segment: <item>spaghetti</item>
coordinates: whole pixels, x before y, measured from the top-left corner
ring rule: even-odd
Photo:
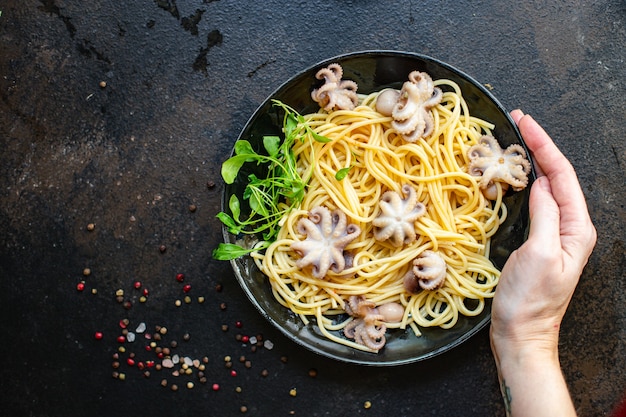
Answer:
[[[300,209],[291,211],[282,220],[277,239],[263,252],[253,252],[252,256],[260,270],[268,277],[276,300],[299,316],[306,325],[314,318],[321,332],[330,339],[353,348],[368,351],[367,347],[346,338],[337,332],[346,325],[344,304],[351,295],[361,295],[378,306],[392,301],[404,306],[404,315],[398,323],[386,323],[387,328],[411,329],[419,337],[421,328],[436,326],[446,329],[454,326],[460,315],[475,316],[483,311],[486,299],[492,297],[501,272],[489,261],[490,239],[507,216],[500,186],[495,201],[485,199],[475,178],[467,173],[467,150],[495,127],[488,122],[471,116],[459,88],[452,80],[437,80],[434,84],[444,90],[442,102],[433,108],[434,132],[428,137],[409,144],[391,127],[392,118],[381,115],[374,109],[378,92],[359,96],[359,105],[353,110],[321,111],[304,116],[308,125],[317,133],[331,139],[329,143],[297,142],[293,149],[301,172],[314,171]],[[316,205],[343,211],[351,222],[359,226],[361,234],[344,249],[355,255],[351,266],[339,273],[329,272],[323,280],[312,277],[309,271],[296,267],[298,256],[289,245],[304,238],[295,226]],[[400,193],[403,184],[410,184],[417,192],[419,201],[425,205],[427,213],[416,221],[417,241],[398,247],[374,238],[372,221],[380,212],[378,205],[382,195],[390,190]],[[447,275],[444,285],[436,290],[408,293],[403,286],[403,277],[411,269],[413,260],[426,250],[436,251],[447,263]],[[345,178],[337,179],[336,173],[348,171]]]

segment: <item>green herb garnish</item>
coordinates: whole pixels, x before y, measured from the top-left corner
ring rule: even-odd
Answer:
[[[241,197],[248,202],[250,213],[246,215],[242,214],[242,206],[239,197],[232,193],[227,204],[231,214],[220,212],[217,216],[232,234],[261,235],[263,241],[251,249],[232,244],[221,243],[213,252],[213,259],[224,260],[234,259],[248,253],[266,248],[276,237],[280,228],[279,223],[283,216],[291,210],[300,206],[305,194],[305,190],[312,174],[313,166],[301,175],[297,168],[297,161],[292,148],[296,141],[314,140],[325,144],[329,139],[314,132],[303,117],[292,108],[277,100],[273,100],[273,104],[284,109],[283,127],[284,139],[271,135],[263,136],[263,148],[267,154],[256,153],[249,141],[242,139],[235,142],[234,155],[223,163],[221,173],[226,184],[233,184],[244,164],[255,164],[264,168],[265,176],[261,178],[254,174],[248,174],[248,182]]]
[[[335,175],[335,179],[339,181],[341,181],[346,177],[350,170],[351,170],[352,166],[344,168],[343,168],[337,171]]]

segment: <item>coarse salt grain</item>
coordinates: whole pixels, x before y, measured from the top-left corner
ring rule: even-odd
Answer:
[[[143,333],[146,329],[146,324],[143,322],[139,324],[135,331],[138,333]]]
[[[263,344],[266,349],[271,350],[273,349],[274,345],[270,340],[265,340]]]
[[[135,334],[133,332],[129,332],[126,336],[126,340],[131,343],[135,341]]]

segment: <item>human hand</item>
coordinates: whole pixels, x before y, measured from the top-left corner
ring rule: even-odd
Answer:
[[[518,110],[511,113],[534,159],[537,178],[531,188],[529,201],[530,227],[528,239],[519,249],[513,252],[504,266],[495,294],[492,307],[491,342],[501,384],[507,415],[524,416],[575,416],[576,414],[560,369],[558,354],[558,341],[560,325],[578,282],[596,241],[596,231],[591,221],[583,194],[572,166],[534,119]]]
[[[596,232],[588,213],[585,199],[572,166],[544,131],[533,118],[516,109],[511,113],[533,157],[537,176],[530,193],[530,229],[527,241],[510,256],[503,269],[493,302],[491,335],[496,348],[503,345],[521,348],[527,345],[533,348],[556,349],[560,324],[596,240]]]

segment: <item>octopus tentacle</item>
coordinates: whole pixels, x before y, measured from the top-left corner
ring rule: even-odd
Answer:
[[[354,295],[345,301],[344,310],[354,318],[346,324],[343,330],[345,336],[353,340],[357,343],[365,346],[375,351],[382,349],[386,342],[386,333],[387,327],[385,324],[386,316],[378,311],[374,302],[368,300],[362,295]],[[396,312],[390,315],[394,318],[403,315]],[[399,304],[392,307],[403,308]]]
[[[447,264],[441,255],[434,251],[426,250],[421,253],[418,257],[413,260],[413,268],[403,277],[403,286],[408,292],[414,294],[424,290],[434,290],[442,287],[445,281],[447,274]]]
[[[479,182],[479,186],[486,198],[494,200],[497,196],[497,191],[494,187],[495,183],[500,183],[503,191],[506,191],[510,185],[514,191],[519,191],[527,186],[528,182],[528,176],[531,167],[523,147],[518,144],[513,144],[504,150],[500,146],[496,139],[492,136],[487,135],[483,135],[479,140],[477,144],[469,148],[467,154],[470,161],[468,168],[468,173],[473,176],[480,177]]]
[[[407,196],[403,199],[396,191],[386,191],[382,196],[379,206],[381,213],[373,220],[374,232],[375,238],[380,241],[390,240],[391,244],[398,247],[404,244],[409,244],[415,241],[417,236],[415,229],[415,221],[425,214],[426,210],[424,205],[418,201],[418,196],[416,190],[406,183],[402,188],[402,192]]]
[[[320,279],[325,277],[329,270],[339,274],[345,269],[346,263],[351,264],[352,255],[345,252],[345,247],[359,236],[361,231],[357,225],[347,223],[346,215],[341,210],[336,210],[331,213],[328,208],[321,206],[316,206],[309,211],[309,218],[303,218],[298,221],[296,228],[299,233],[306,235],[305,240],[292,242],[290,248],[302,257],[295,262],[300,269],[311,265],[313,276]]]
[[[315,76],[319,80],[324,79],[324,84],[311,92],[311,98],[327,111],[340,110],[351,110],[355,108],[358,103],[357,89],[358,87],[354,81],[348,80],[342,80],[343,70],[341,66],[337,63],[333,63],[324,68],[320,69]]]

